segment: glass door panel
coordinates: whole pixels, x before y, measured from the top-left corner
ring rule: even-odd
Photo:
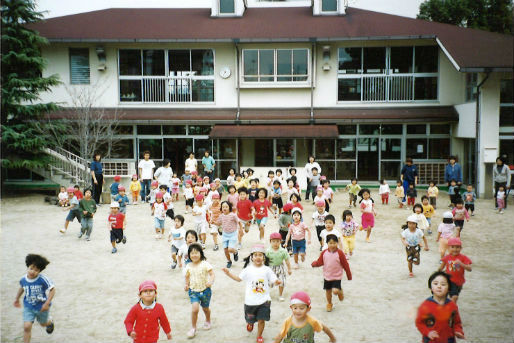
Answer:
[[[368,181],[377,181],[379,176],[378,169],[379,160],[378,147],[378,138],[359,138],[357,146],[358,156],[358,179]]]
[[[164,138],[163,142],[164,150],[164,158],[170,159],[173,171],[177,173],[178,177],[180,177],[183,175],[185,168],[185,160],[189,157],[189,153],[193,151],[193,139],[177,138]]]

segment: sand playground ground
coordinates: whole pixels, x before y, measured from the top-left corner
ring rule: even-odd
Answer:
[[[145,279],[155,280],[158,286],[158,302],[164,306],[172,327],[173,342],[255,342],[256,335],[246,331],[243,313],[244,285],[228,278],[221,269],[226,263],[222,250],[214,252],[212,239],[208,238],[206,252],[207,259],[214,266],[216,278],[210,307],[212,312],[212,328],[209,332],[199,329],[196,338],[188,341],[186,334],[190,327],[191,304],[184,288],[184,279],[179,269],[170,270],[170,245],[166,239],[155,240],[153,222],[148,204],[127,207],[127,244],[119,246],[118,254],[112,254],[107,225],[108,205],[101,206],[96,214],[91,242],[76,238],[80,225],[74,221],[65,235],[60,234],[67,213],[58,207],[44,203],[42,195],[4,197],[1,202],[1,342],[22,342],[22,309],[12,307],[19,280],[26,272],[24,260],[28,252],[45,255],[51,263],[44,272],[56,284],[56,294],[50,311],[56,325],[54,333],[50,336],[41,327],[33,325],[32,342],[84,343],[89,342],[129,342],[123,322],[131,306],[137,302],[138,285]],[[264,331],[265,342],[270,342],[277,334],[284,319],[291,314],[288,301],[290,295],[297,290],[307,291],[312,299],[312,315],[331,328],[339,342],[421,342],[421,337],[414,324],[417,307],[431,294],[427,287],[427,278],[440,265],[435,233],[428,237],[430,251],[421,251],[421,265],[414,267],[415,278],[409,278],[404,249],[400,240],[401,225],[412,211],[398,208],[392,200],[390,205],[377,204],[378,215],[371,243],[365,243],[365,232],[358,232],[355,253],[349,262],[353,276],[353,281],[342,280],[345,298],[341,304],[336,299],[334,311],[327,313],[321,268],[311,268],[309,264],[319,256],[319,245],[316,239],[308,246],[306,262],[288,278],[284,294],[287,301],[279,302],[277,289],[272,290],[271,318]],[[477,200],[475,216],[465,225],[462,235],[463,253],[473,260],[473,272],[466,272],[466,283],[459,299],[459,307],[467,342],[513,342],[514,282],[514,208],[511,201],[504,215],[495,213],[492,200]],[[337,192],[331,211],[339,224],[342,212],[348,204],[348,193]],[[258,241],[258,229],[253,225],[251,231],[244,239],[240,257],[246,257],[252,245]],[[437,228],[448,203],[446,194],[441,194],[432,226]],[[266,237],[278,230],[277,220],[271,218],[266,228]],[[308,224],[315,206],[303,202]],[[184,214],[184,201],[175,204],[175,214]],[[243,263],[241,258],[231,269],[236,275],[241,271]],[[322,333],[316,335],[316,342],[328,342],[328,337]],[[185,224],[186,229],[192,228],[192,216],[188,213]],[[198,327],[203,326],[204,316],[200,311]],[[372,198],[381,203],[377,191],[373,190]],[[354,216],[360,223],[360,213],[354,210]],[[160,342],[167,341],[161,329]],[[166,220],[167,229],[172,221]]]

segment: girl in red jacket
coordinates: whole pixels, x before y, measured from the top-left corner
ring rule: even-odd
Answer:
[[[154,281],[148,280],[140,284],[139,289],[139,293],[140,301],[131,308],[124,322],[128,335],[133,339],[135,343],[153,343],[158,341],[159,337],[159,329],[161,325],[166,335],[168,340],[172,340],[171,330],[170,325],[162,305],[156,302],[157,287]]]
[[[444,272],[438,271],[431,275],[428,281],[428,285],[433,295],[425,300],[419,307],[415,324],[422,335],[422,342],[427,343],[455,343],[457,338],[465,339],[463,331],[460,317],[457,305],[448,298],[448,294],[450,285],[450,276]]]

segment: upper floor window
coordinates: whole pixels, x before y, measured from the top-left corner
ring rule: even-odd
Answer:
[[[309,62],[308,64],[309,53],[308,49],[243,49],[243,82],[264,82],[269,83],[274,82],[278,83],[285,82],[304,82],[308,81],[309,71]]]
[[[90,76],[89,53],[89,48],[69,48],[70,70],[70,84],[90,84]]]
[[[466,73],[466,102],[468,102],[475,101],[477,97],[477,73]]]
[[[321,0],[321,11],[324,12],[336,12],[337,10],[337,6],[338,0]]]
[[[219,0],[219,4],[220,14],[234,14],[235,12],[235,5],[234,0]]]

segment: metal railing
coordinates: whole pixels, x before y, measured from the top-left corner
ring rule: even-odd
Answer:
[[[360,92],[362,102],[410,102],[415,100],[414,95],[414,75],[368,75],[364,74],[355,77],[351,76],[344,77],[344,79],[356,79],[360,80]]]
[[[50,162],[48,166],[50,173],[50,179],[55,175],[62,175],[71,179],[73,183],[85,186],[89,181],[89,170],[87,161],[79,156],[59,147],[52,149],[46,148],[45,151],[50,157]]]
[[[214,78],[207,76],[199,76],[189,75],[187,76],[152,76],[142,77],[142,90],[141,101],[144,103],[184,103],[208,101],[214,100],[203,100],[205,92],[214,94]],[[212,86],[208,83],[212,82]]]

